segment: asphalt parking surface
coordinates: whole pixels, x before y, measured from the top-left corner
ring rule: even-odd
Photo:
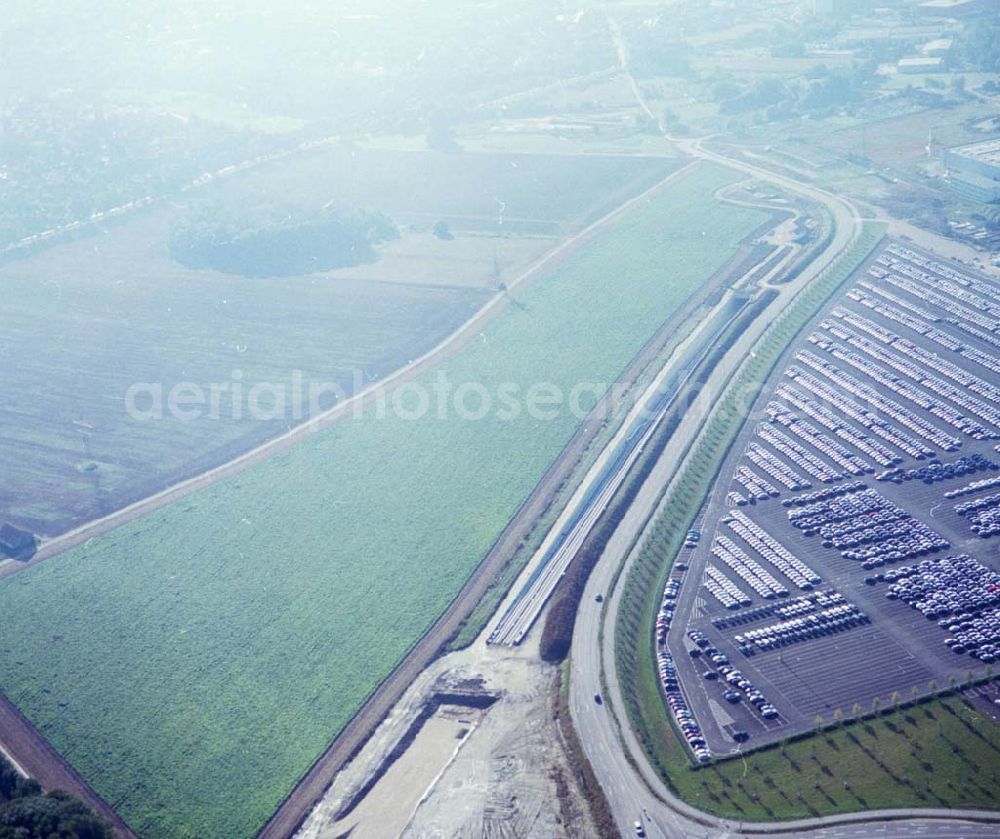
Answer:
[[[953,506],[1000,491],[999,487],[950,500],[943,493],[980,479],[997,477],[1000,472],[982,471],[933,483],[877,481],[872,473],[825,484],[809,473],[799,454],[778,451],[758,434],[768,418],[766,406],[776,400],[880,472],[887,468],[811,417],[773,396],[790,365],[802,366],[795,354],[807,349],[962,443],[960,451],[942,451],[906,422],[874,410],[868,411],[934,451],[943,464],[977,453],[1000,465],[999,440],[976,439],[952,424],[865,373],[821,352],[807,339],[814,334],[836,341],[822,325],[834,308],[862,317],[870,328],[886,330],[1000,388],[999,374],[907,326],[846,296],[859,279],[886,290],[896,299],[880,301],[909,316],[921,311],[939,316],[935,328],[978,352],[1000,358],[1000,349],[958,325],[955,313],[933,303],[942,297],[940,290],[930,292],[930,300],[880,281],[869,272],[890,242],[871,256],[846,286],[790,347],[756,402],[751,417],[723,465],[720,479],[699,519],[700,542],[677,557],[690,568],[673,574],[683,580],[667,642],[686,698],[714,756],[741,750],[732,733],[742,731],[749,735],[746,746],[760,745],[815,726],[817,714],[831,722],[835,711],[871,710],[876,696],[883,708],[917,693],[923,695],[948,686],[950,677],[962,682],[971,670],[981,674],[985,665],[966,654],[954,654],[943,643],[949,633],[905,603],[886,599],[887,583],[865,584],[865,577],[927,559],[921,555],[865,571],[859,561],[844,558],[836,547],[823,547],[823,536],[807,536],[791,525],[782,499],[858,480],[948,540],[952,547],[929,555],[930,559],[967,553],[994,570],[1000,569],[1000,536],[981,539]],[[837,591],[871,621],[745,657],[733,636],[783,620],[773,615],[738,626],[716,629],[714,618],[739,616],[750,609],[727,610],[702,583],[706,565],[712,565],[753,600],[753,607],[785,602],[812,593],[801,590],[721,520],[732,508],[727,496],[731,491],[746,495],[745,487],[730,479],[743,464],[781,491],[779,497],[738,508],[823,580],[814,591]],[[703,677],[712,667],[704,656],[690,657],[695,644],[686,634],[693,629],[701,632],[779,712],[779,718],[766,721],[745,699],[732,703],[722,697],[729,684]],[[789,597],[765,601],[730,567],[710,554],[717,534],[736,542],[745,554],[789,589]],[[783,469],[812,481],[812,490],[792,492],[748,457],[748,449],[764,453],[778,473]],[[835,402],[820,403],[902,459],[904,470],[924,464],[848,417]],[[880,348],[967,393],[963,386],[891,346]],[[933,398],[992,432],[1000,431],[950,398],[933,391]],[[802,437],[787,434],[798,446],[839,471],[844,470]],[[988,279],[970,274],[975,284],[969,290],[983,298]],[[927,387],[893,371],[897,381],[930,393]],[[983,333],[985,315],[981,309],[972,327]],[[847,398],[862,404],[865,400],[834,385]],[[996,402],[977,394],[982,405],[1000,407]],[[949,267],[965,273],[963,266],[947,262]],[[1000,287],[988,302],[1000,300]],[[903,259],[904,271],[916,267]],[[868,359],[886,370],[884,361]]]

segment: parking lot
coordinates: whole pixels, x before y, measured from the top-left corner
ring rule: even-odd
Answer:
[[[670,655],[675,692],[682,696],[688,730],[696,727],[701,759],[757,745],[845,716],[930,693],[1000,660],[1000,407],[1000,289],[988,279],[900,242],[886,241],[784,354],[723,466],[721,478],[678,560],[670,605],[670,620],[659,624],[660,653]]]

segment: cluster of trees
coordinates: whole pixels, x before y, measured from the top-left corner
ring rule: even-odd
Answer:
[[[734,115],[762,111],[768,120],[789,118],[803,114],[822,115],[844,108],[850,108],[863,99],[865,86],[873,79],[875,67],[871,61],[850,70],[834,71],[821,64],[815,66],[801,78],[785,79],[774,77],[762,78],[749,85],[742,85],[731,79],[720,80],[712,87],[712,95],[719,104],[720,113]]]
[[[286,140],[191,118],[183,121],[171,116],[123,109],[96,99],[54,93],[46,98],[18,102],[0,110],[0,247],[31,234],[79,220],[148,195],[162,196],[206,172],[271,151]]]
[[[0,839],[48,839],[53,836],[62,839],[112,839],[113,833],[109,825],[97,816],[78,799],[70,794],[59,791],[43,794],[40,785],[33,779],[25,779],[0,754]]]
[[[169,240],[169,249],[173,258],[185,266],[197,269],[209,269],[250,277],[281,277],[331,270],[372,261],[375,257],[375,246],[399,237],[395,223],[381,212],[358,209],[346,214],[331,209],[311,210],[285,210],[273,207],[262,207],[242,212],[210,202],[198,206],[175,225]]]

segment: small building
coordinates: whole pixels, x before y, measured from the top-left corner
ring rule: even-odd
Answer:
[[[953,43],[953,39],[949,38],[938,38],[924,44],[920,49],[922,55],[928,57],[938,57],[945,59],[949,56]]]
[[[944,162],[948,172],[948,180],[953,191],[961,197],[974,202],[986,204],[1000,202],[1000,138],[947,149],[944,153]]]
[[[28,558],[34,554],[36,547],[36,540],[32,533],[20,529],[8,523],[4,523],[0,528],[0,553],[11,558]]]
[[[899,60],[897,64],[897,72],[902,74],[929,73],[941,72],[945,69],[942,57],[907,57]]]
[[[922,15],[930,17],[947,18],[952,18],[956,19],[983,13],[991,13],[995,11],[995,0],[928,0],[917,5],[917,12]]]

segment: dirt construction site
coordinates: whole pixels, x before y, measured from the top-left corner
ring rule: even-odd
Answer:
[[[469,648],[441,658],[421,675],[355,758],[345,767],[297,834],[298,839],[331,839],[349,834],[353,839],[390,839],[394,837],[568,837],[596,834],[586,807],[572,789],[572,773],[552,711],[559,678],[558,669],[539,660],[536,640],[515,649],[487,647],[482,639]]]

